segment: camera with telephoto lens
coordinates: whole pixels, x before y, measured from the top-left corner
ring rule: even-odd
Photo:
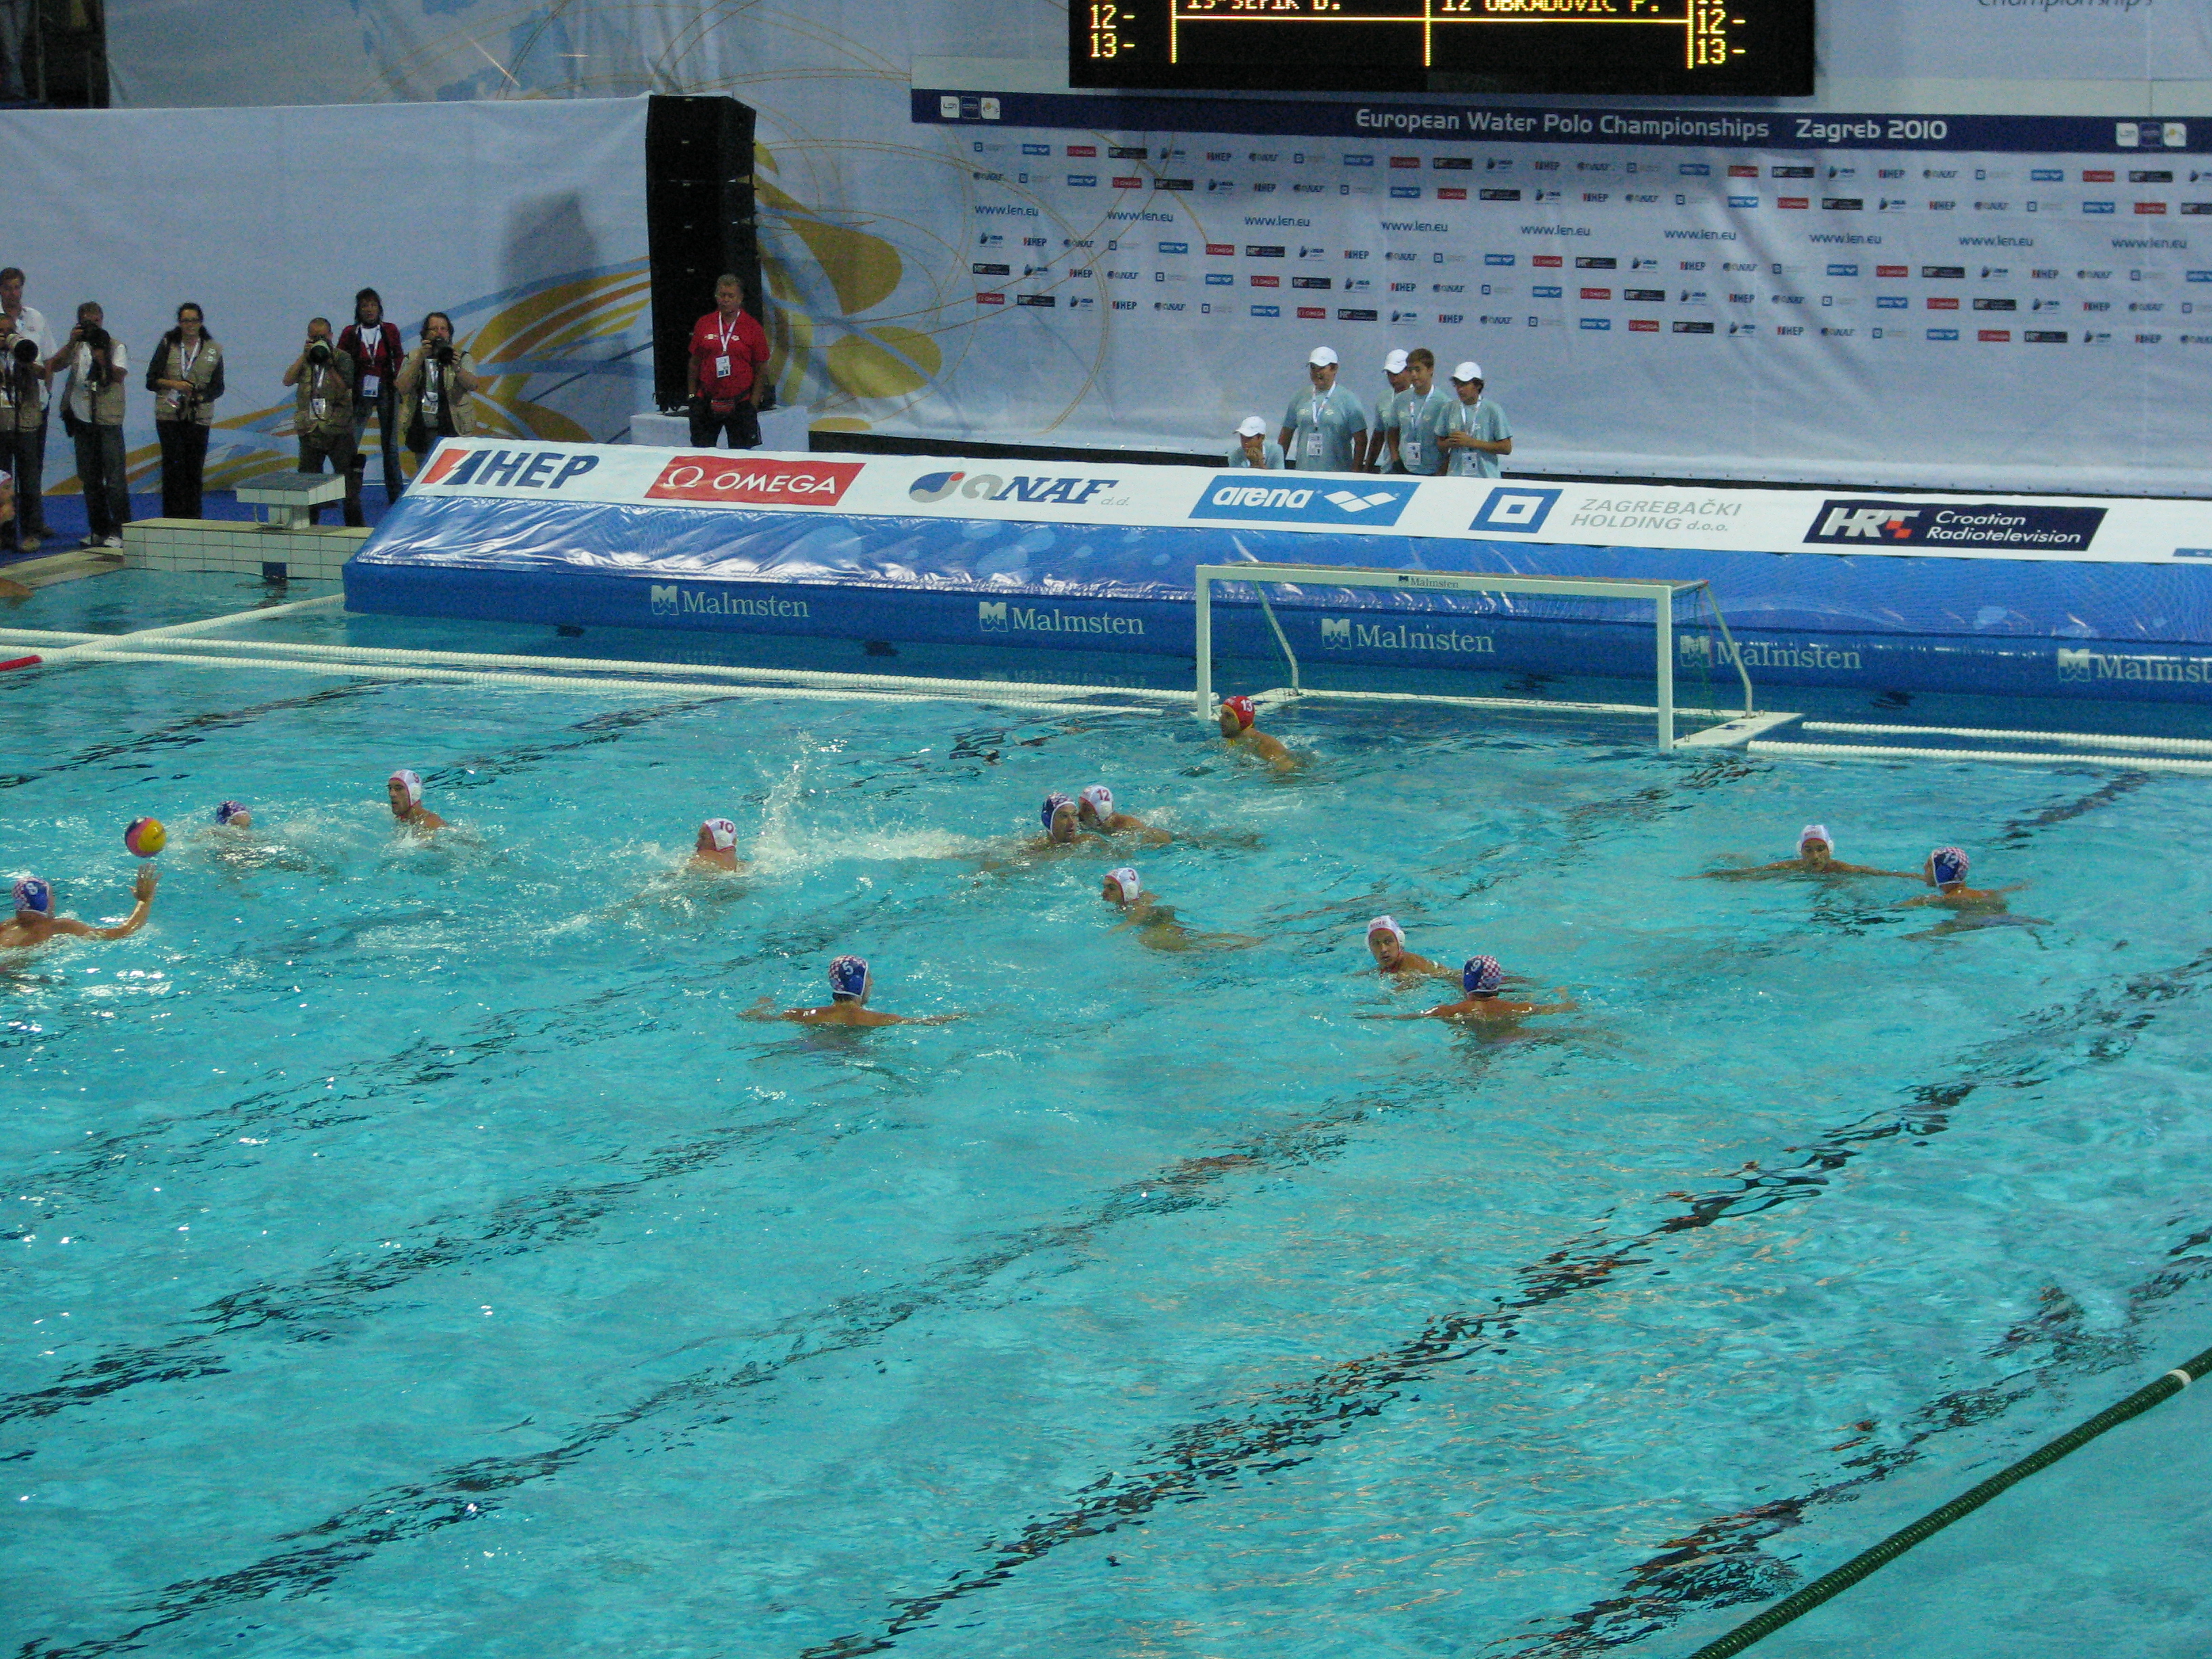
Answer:
[[[455,360],[455,350],[450,341],[438,340],[433,343],[431,356],[441,367],[451,367]]]
[[[327,365],[332,359],[332,349],[328,342],[320,338],[314,338],[308,343],[305,354],[307,362],[319,368]]]
[[[80,341],[92,354],[88,379],[94,391],[103,390],[112,382],[113,377],[106,355],[112,345],[112,337],[105,329],[96,325],[85,324],[80,326]]]
[[[17,337],[9,347],[5,365],[9,401],[19,405],[36,402],[37,380],[34,366],[39,361],[40,355],[36,342],[27,337]]]

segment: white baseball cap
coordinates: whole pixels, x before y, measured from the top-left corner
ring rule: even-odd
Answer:
[[[1244,437],[1263,435],[1267,429],[1266,423],[1262,416],[1253,415],[1246,417],[1240,422],[1236,429],[1238,435]]]
[[[1480,364],[1471,360],[1461,362],[1452,371],[1451,377],[1455,382],[1464,382],[1481,380],[1484,377]]]
[[[1338,355],[1333,349],[1325,346],[1316,348],[1310,355],[1308,362],[1312,366],[1335,366],[1339,362]]]
[[[1408,354],[1403,349],[1395,349],[1388,354],[1383,363],[1385,374],[1399,374],[1406,371],[1408,362]]]

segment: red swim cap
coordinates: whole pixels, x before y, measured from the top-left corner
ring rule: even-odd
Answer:
[[[1224,699],[1220,706],[1236,715],[1240,729],[1250,728],[1255,722],[1256,710],[1249,696],[1237,696]]]

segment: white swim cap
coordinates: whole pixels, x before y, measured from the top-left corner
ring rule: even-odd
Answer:
[[[1137,872],[1132,866],[1121,866],[1109,872],[1107,879],[1115,883],[1120,890],[1124,906],[1133,903],[1141,890],[1141,882]]]
[[[1484,378],[1480,364],[1472,360],[1461,362],[1452,371],[1451,377],[1455,382],[1480,381]]]
[[[1109,788],[1102,783],[1085,787],[1080,793],[1079,800],[1089,804],[1101,819],[1110,818],[1115,811],[1113,796]]]
[[[1392,349],[1384,359],[1383,367],[1386,374],[1396,374],[1405,372],[1408,364],[1408,353],[1403,349]]]
[[[1377,933],[1388,933],[1402,946],[1406,941],[1403,927],[1389,915],[1382,915],[1373,919],[1367,926],[1366,935],[1370,938]]]
[[[1261,416],[1252,415],[1245,417],[1235,429],[1240,437],[1262,436],[1267,430],[1266,421]]]
[[[1815,823],[1808,824],[1802,829],[1798,839],[1798,845],[1801,851],[1808,841],[1817,840],[1827,846],[1832,855],[1836,845],[1824,824]]]
[[[422,784],[418,775],[412,769],[402,769],[392,773],[387,781],[402,784],[410,805],[420,805],[422,796]]]
[[[1335,366],[1339,362],[1338,355],[1333,349],[1323,346],[1314,349],[1308,360],[1310,366]]]
[[[714,846],[716,850],[731,850],[734,848],[737,836],[737,828],[732,821],[726,817],[715,817],[703,820],[702,826],[711,833]]]

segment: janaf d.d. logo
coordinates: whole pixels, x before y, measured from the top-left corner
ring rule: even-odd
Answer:
[[[1122,500],[1102,495],[1120,480],[1066,475],[1000,475],[984,472],[946,471],[928,474],[916,479],[908,489],[910,500],[931,505],[957,496],[963,500],[998,502],[1053,503],[1073,507],[1127,505]]]

